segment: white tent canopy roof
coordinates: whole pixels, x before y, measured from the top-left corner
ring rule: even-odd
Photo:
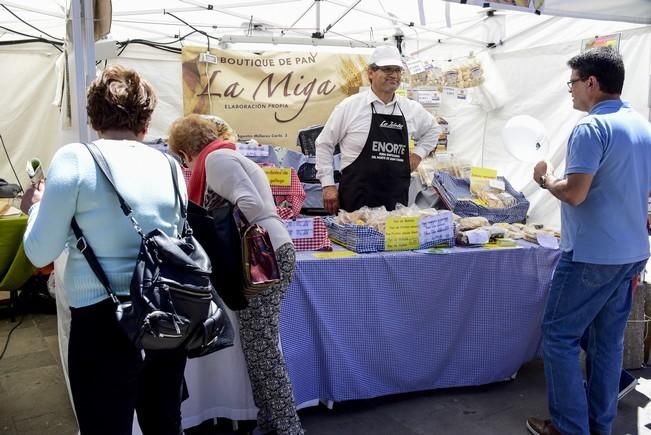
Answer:
[[[210,46],[216,46],[224,36],[237,36],[238,40],[246,36],[274,38],[275,43],[281,43],[284,38],[310,38],[314,32],[324,33],[324,39],[315,43],[339,40],[348,42],[381,44],[391,40],[394,34],[403,34],[408,47],[414,49],[435,42],[454,42],[453,34],[464,35],[458,41],[481,48],[488,43],[486,32],[469,38],[467,30],[486,20],[486,10],[481,7],[438,0],[405,0],[401,1],[381,0],[250,0],[236,1],[172,0],[112,0],[113,18],[110,37],[118,41],[141,39],[167,43],[186,35],[184,42],[207,45],[209,38],[193,29],[210,35]],[[0,0],[0,42],[25,39],[26,35],[63,40],[66,30],[66,14],[70,0],[31,0],[27,2],[15,0]],[[510,11],[499,11],[497,15],[508,15],[510,21],[522,21],[522,29],[547,21],[551,15],[651,24],[651,0],[592,0],[587,11],[585,1],[573,0],[546,0],[541,16]],[[518,32],[518,26],[508,25],[509,32]]]

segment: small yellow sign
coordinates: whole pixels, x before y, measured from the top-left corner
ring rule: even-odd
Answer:
[[[477,198],[468,199],[479,206],[488,207],[488,203],[485,201],[481,199]]]
[[[420,247],[419,238],[419,228],[418,224],[420,219],[417,215],[412,217],[390,217],[386,219],[385,240],[385,250],[406,250],[417,249]]]
[[[269,180],[270,186],[291,186],[291,168],[282,168],[268,167],[264,167],[263,169],[267,176]]]
[[[489,168],[477,167],[471,167],[471,177],[494,179],[497,177],[497,170]]]
[[[352,257],[358,255],[354,252],[350,251],[334,251],[332,252],[316,252],[311,255],[315,257],[315,258],[324,259],[337,258],[341,258]]]

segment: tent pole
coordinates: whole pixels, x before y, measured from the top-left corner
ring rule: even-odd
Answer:
[[[72,43],[74,74],[74,101],[73,105],[75,112],[75,118],[79,141],[84,142],[89,140],[89,131],[87,123],[86,103],[85,92],[87,86],[94,77],[95,70],[94,33],[93,13],[92,0],[72,0],[70,8],[72,23]],[[66,38],[70,43],[70,34]]]
[[[242,19],[248,22],[252,17],[249,15],[243,14],[228,10],[222,6],[209,3],[205,4],[196,0],[179,0],[181,3],[204,7],[205,9]],[[279,28],[285,28],[285,23],[278,23],[258,18],[253,19],[256,23],[265,24],[272,27]],[[271,0],[263,3],[268,4],[283,2],[282,3],[297,1],[295,0]],[[302,32],[294,30],[291,32],[293,32],[307,36],[311,36],[306,32]],[[234,5],[226,5],[230,7]]]
[[[59,13],[54,12],[25,6],[23,5],[8,1],[2,0],[1,4],[5,6],[26,11],[31,12],[38,13],[43,15],[50,16],[58,18],[64,18],[65,14],[63,12]]]
[[[361,0],[357,0],[349,6],[343,13],[330,24],[326,27],[323,33],[324,34],[326,33],[343,18],[361,2]]]
[[[368,15],[375,16],[392,22],[397,20],[400,24],[405,25],[429,32],[446,36],[450,38],[457,39],[482,46],[486,46],[487,42],[461,36],[449,33],[431,29],[427,27],[416,25],[412,22],[408,22],[404,20],[393,17],[386,16],[375,12],[360,8],[356,8],[356,11],[364,13]],[[329,4],[330,3],[343,7],[348,7],[348,5],[336,0],[329,0]]]
[[[316,4],[316,20],[315,33],[312,35],[320,35],[320,0],[313,0]]]
[[[307,13],[310,9],[314,6],[315,2],[312,2],[304,12],[286,29],[283,30],[288,30],[293,28]]]

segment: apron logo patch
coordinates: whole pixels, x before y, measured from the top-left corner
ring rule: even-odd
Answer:
[[[374,141],[372,143],[372,151],[381,155],[389,154],[397,156],[401,156],[405,151],[406,145],[402,144],[395,144],[390,142]]]
[[[392,121],[386,122],[388,121],[382,121],[379,126],[383,128],[388,128],[393,129],[402,130],[404,124],[396,123]]]

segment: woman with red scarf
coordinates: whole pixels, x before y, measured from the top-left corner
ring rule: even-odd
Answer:
[[[259,409],[255,434],[302,435],[303,430],[295,408],[292,389],[285,363],[278,346],[279,336],[278,326],[281,300],[289,284],[295,265],[295,250],[285,226],[277,214],[275,204],[267,177],[263,170],[255,163],[236,151],[233,143],[222,139],[222,132],[214,122],[200,115],[193,114],[176,120],[171,127],[169,138],[170,150],[180,158],[183,165],[193,170],[188,187],[189,199],[207,209],[224,206],[230,203],[237,206],[251,224],[257,223],[266,229],[270,236],[281,274],[280,283],[248,299],[248,308],[239,311],[241,342],[251,382],[255,404]]]

